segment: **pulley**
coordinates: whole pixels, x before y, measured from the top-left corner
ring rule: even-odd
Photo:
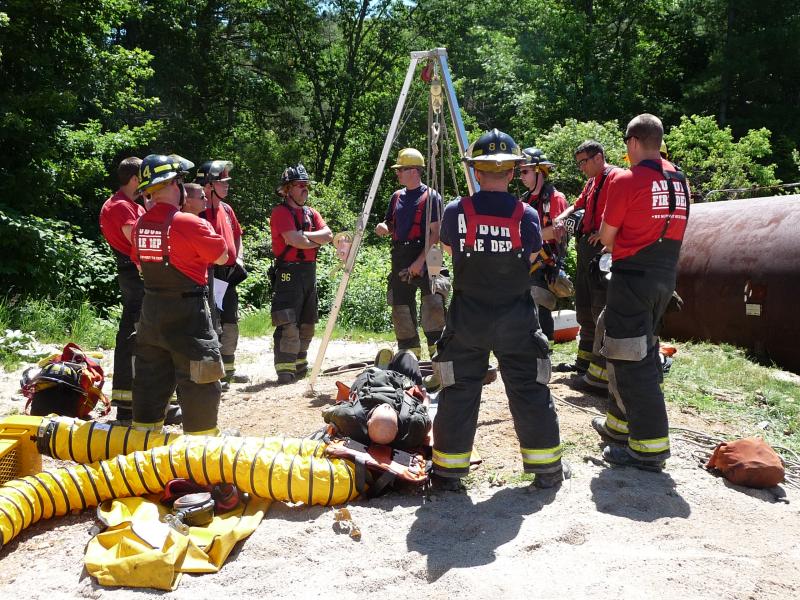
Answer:
[[[443,103],[443,91],[440,77],[437,72],[434,76],[431,82],[430,86],[431,104],[434,114],[440,115]]]
[[[440,245],[433,245],[428,250],[426,257],[426,263],[428,274],[431,276],[438,276],[441,272],[444,263],[443,254]]]

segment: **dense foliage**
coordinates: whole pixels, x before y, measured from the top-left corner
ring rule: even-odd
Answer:
[[[6,0],[0,8],[0,219],[1,283],[12,294],[85,298],[105,308],[116,303],[112,265],[106,245],[100,241],[96,214],[116,183],[111,174],[124,156],[176,152],[197,162],[224,157],[236,163],[231,199],[247,231],[247,261],[253,275],[242,287],[245,302],[261,306],[270,296],[264,277],[269,253],[268,216],[276,201],[274,187],[284,166],[302,159],[318,182],[312,199],[335,230],[353,229],[374,172],[412,50],[447,46],[458,98],[470,137],[491,126],[510,132],[521,145],[542,147],[558,165],[553,180],[572,199],[583,184],[571,154],[581,140],[594,136],[606,144],[611,162],[622,161],[621,129],[630,117],[646,110],[664,118],[671,157],[687,171],[697,199],[719,200],[744,194],[710,191],[753,187],[745,196],[777,193],[776,184],[798,180],[800,125],[794,114],[800,94],[800,13],[795,2],[727,0],[535,0],[513,3],[486,0],[98,0]],[[343,320],[379,329],[389,324],[382,303],[386,248],[366,252],[352,283],[364,288],[346,297]],[[425,146],[427,115],[424,83],[416,79],[408,99],[409,119],[392,147]],[[389,174],[380,187],[368,232],[385,209],[395,179]],[[368,233],[368,246],[378,242]]]

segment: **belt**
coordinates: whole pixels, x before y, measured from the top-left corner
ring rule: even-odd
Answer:
[[[316,261],[294,261],[290,262],[286,261],[277,261],[277,266],[282,267],[300,265],[310,265],[315,264]]]
[[[407,240],[403,241],[399,240],[392,240],[392,247],[399,247],[415,245],[421,245],[425,242],[421,239],[417,239],[415,240]]]
[[[197,297],[208,297],[208,289],[209,288],[205,287],[200,289],[188,292],[182,292],[180,296],[184,298]]]
[[[613,273],[617,273],[625,275],[640,277],[644,277],[647,271],[642,270],[621,268],[617,267],[612,264],[611,271]]]

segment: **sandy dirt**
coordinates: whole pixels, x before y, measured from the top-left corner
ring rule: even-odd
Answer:
[[[295,506],[274,503],[258,530],[235,550],[219,574],[184,577],[175,592],[99,587],[83,568],[83,553],[96,521],[92,510],[32,526],[0,551],[0,598],[138,598],[155,595],[171,598],[363,598],[367,593],[392,598],[563,598],[790,599],[800,597],[800,497],[788,487],[788,503],[776,501],[774,494],[734,486],[703,471],[693,456],[699,447],[673,436],[673,455],[664,474],[605,468],[583,458],[599,455],[598,439],[590,425],[591,411],[604,408],[603,400],[570,389],[568,375],[555,374],[551,388],[557,401],[563,437],[575,475],[558,491],[532,491],[521,477],[521,464],[501,378],[485,388],[476,443],[484,462],[469,478],[467,493],[391,493],[378,499],[356,501],[347,506],[363,536],[357,542],[335,527],[334,508]],[[313,397],[306,397],[307,382],[277,388],[271,364],[271,339],[242,339],[239,367],[253,378],[250,384],[235,385],[224,397],[219,419],[223,428],[236,427],[245,435],[307,435],[321,426],[320,410],[335,396],[334,377],[320,377]],[[326,366],[373,358],[377,344],[335,342],[329,348]],[[736,428],[672,409],[671,424],[736,437]],[[24,402],[13,399],[20,373],[0,373],[0,415],[22,410]],[[337,377],[350,382],[353,373]]]

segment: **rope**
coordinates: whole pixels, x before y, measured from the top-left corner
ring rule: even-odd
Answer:
[[[456,197],[460,197],[460,194],[458,186],[458,180],[456,175],[455,164],[452,154],[452,149],[445,120],[442,123],[442,128],[444,133],[445,147],[447,151],[449,164],[451,171],[451,175],[455,191]]]
[[[407,103],[401,116],[400,121],[393,140],[392,141],[392,146],[395,145],[403,129],[415,112],[418,104],[422,102],[425,95],[421,94],[417,97],[415,105]]]
[[[800,182],[793,183],[778,184],[767,186],[759,186],[743,188],[716,189],[708,191],[703,197],[704,202],[708,201],[709,196],[716,193],[735,193],[752,192],[760,190],[785,189],[800,187]]]
[[[717,445],[726,441],[722,433],[712,434],[683,427],[670,427],[669,431],[676,438],[690,446],[695,446],[690,451],[691,456],[704,468]],[[785,471],[785,478],[784,483],[800,491],[800,455],[791,449],[780,446],[772,446],[783,462]],[[573,408],[594,416],[604,416],[598,410],[578,405],[555,394],[551,394],[554,399]]]

